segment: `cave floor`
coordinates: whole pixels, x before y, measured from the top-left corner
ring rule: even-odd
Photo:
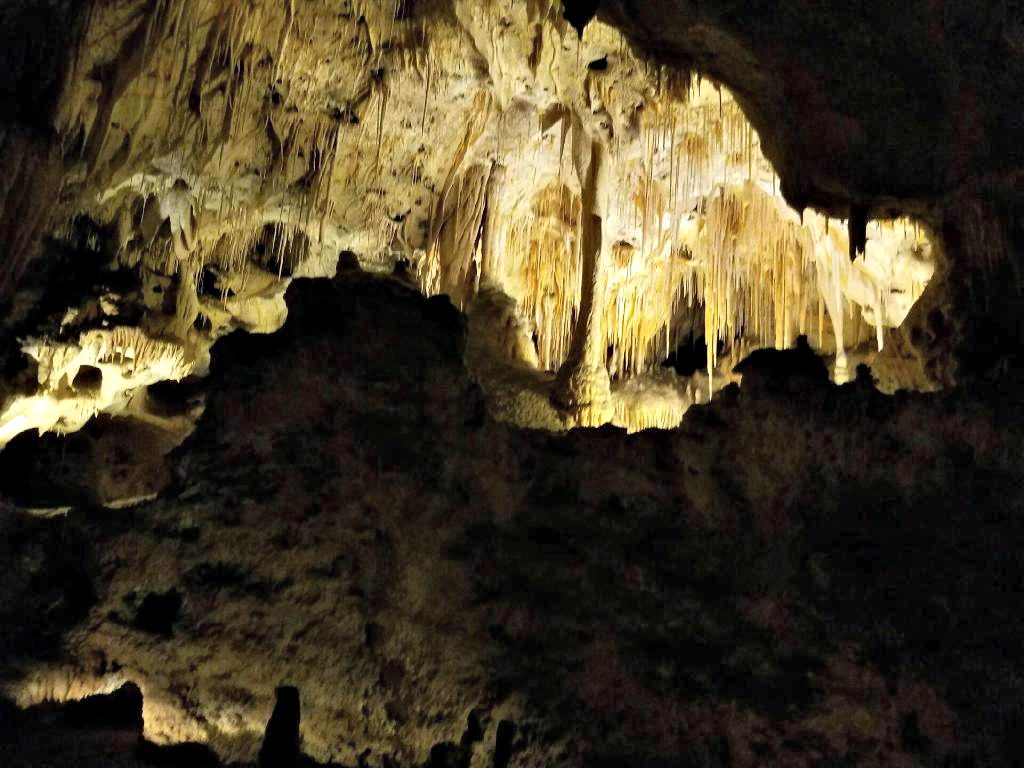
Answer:
[[[142,690],[146,740],[163,744],[202,743],[226,761],[254,763],[278,684],[295,685],[301,694],[303,749],[312,759],[350,765],[1010,766],[1018,764],[1024,721],[1022,588],[1024,584],[1020,396],[1014,386],[887,397],[860,383],[838,387],[782,376],[729,388],[688,414],[680,430],[632,435],[610,428],[557,435],[517,430],[489,419],[483,398],[462,365],[463,319],[444,299],[426,299],[391,281],[348,275],[334,281],[298,282],[289,290],[290,320],[274,336],[231,335],[216,348],[206,411],[197,431],[171,458],[173,480],[155,501],[117,512],[84,504],[49,520],[3,506],[1,549],[6,575],[0,588],[0,667],[8,696],[21,706],[109,691],[130,680]],[[68,726],[58,708],[5,709],[0,744],[12,765],[200,764],[194,755],[139,749],[138,727]],[[69,750],[98,741],[104,757],[71,759]]]

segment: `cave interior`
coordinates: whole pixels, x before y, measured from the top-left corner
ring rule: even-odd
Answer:
[[[0,766],[347,766],[351,768],[854,767],[1008,768],[1024,765],[1024,6],[1022,0],[823,0],[6,0],[0,17],[0,611]]]

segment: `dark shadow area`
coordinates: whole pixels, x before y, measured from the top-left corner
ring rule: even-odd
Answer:
[[[283,277],[291,277],[294,271],[302,262],[310,251],[309,238],[302,232],[288,232],[282,225],[274,223],[265,225],[255,245],[251,257],[253,262],[265,270]]]
[[[103,375],[101,370],[95,366],[83,365],[73,379],[71,383],[72,388],[77,394],[84,395],[98,395],[101,390],[103,381]]]
[[[77,519],[68,517],[36,518],[0,505],[0,562],[8,564],[0,591],[0,625],[5,628],[0,634],[0,676],[6,674],[8,665],[16,659],[54,659],[59,656],[63,634],[84,619],[97,600],[91,567],[92,545]]]
[[[112,268],[110,262],[116,249],[113,243],[116,235],[112,228],[101,226],[86,216],[78,216],[71,223],[62,237],[47,239],[42,246],[44,254],[26,274],[18,286],[18,292],[13,300],[3,300],[0,330],[7,347],[2,349],[5,366],[17,365],[22,358],[15,345],[19,336],[43,331],[58,334],[69,307],[85,306],[90,298],[107,292],[130,291],[135,289],[135,277],[131,270]],[[129,314],[116,317],[116,325],[138,323],[138,315]]]
[[[224,606],[255,630],[291,611],[315,627],[317,659],[331,652],[331,617],[348,610],[362,645],[345,655],[345,667],[367,668],[368,707],[380,703],[395,728],[415,720],[432,675],[459,692],[459,672],[418,672],[411,654],[385,657],[408,624],[395,624],[394,615],[426,615],[423,602],[408,604],[410,583],[444,608],[445,622],[425,625],[417,652],[427,656],[451,645],[487,672],[465,695],[466,707],[443,714],[450,735],[413,760],[375,751],[382,765],[464,766],[476,759],[503,768],[524,760],[590,766],[873,765],[1016,766],[1024,699],[1017,681],[1024,670],[1024,484],[1019,463],[1018,387],[1008,380],[962,393],[881,395],[866,373],[842,388],[829,383],[822,363],[805,348],[754,353],[744,364],[745,386],[722,389],[712,404],[693,408],[679,430],[629,436],[611,427],[557,435],[514,430],[485,418],[482,397],[462,368],[463,320],[447,301],[424,299],[396,282],[349,273],[333,281],[295,283],[288,291],[292,315],[282,332],[265,338],[234,333],[219,346],[209,384],[209,405],[197,431],[175,454],[179,484],[162,499],[124,516],[89,516],[84,539],[75,521],[18,521],[4,541],[12,549],[53,539],[38,570],[6,604],[5,625],[20,626],[19,653],[39,633],[54,638],[90,606],[77,585],[88,583],[104,605],[89,616],[102,627],[134,627],[119,652],[141,659],[159,642],[160,660],[184,679],[203,673],[189,665],[199,647],[228,660],[201,632]],[[301,764],[301,733],[333,738],[322,702],[297,699],[306,682],[280,689],[264,742],[264,763]],[[526,701],[524,719],[509,719],[476,705],[512,697]],[[170,591],[154,552],[174,551],[183,575]],[[58,540],[60,534],[103,554],[102,568]],[[280,663],[258,644],[243,645],[249,665]],[[64,604],[57,617],[37,618],[30,606]],[[319,669],[301,669],[311,685],[323,685]]]
[[[662,367],[671,368],[680,376],[688,377],[699,371],[705,371],[707,367],[708,352],[706,340],[703,334],[696,337],[692,331],[668,356],[662,363]]]
[[[109,694],[99,694],[63,703],[47,703],[20,710],[8,701],[0,698],[0,752],[15,762],[4,764],[39,768],[65,766],[68,756],[75,755],[76,765],[94,765],[110,768],[219,768],[224,764],[210,748],[200,743],[156,744],[143,736],[143,696],[136,684],[129,682]],[[299,692],[292,687],[279,690],[279,702],[267,726],[267,735],[257,765],[261,768],[342,768],[333,764],[318,763],[302,753],[299,729]],[[282,704],[281,691],[286,691]]]
[[[80,432],[65,437],[50,433],[41,436],[31,431],[15,436],[0,452],[0,497],[22,507],[36,509],[58,509],[88,504],[92,496],[88,468],[92,460],[92,446],[87,432]]]

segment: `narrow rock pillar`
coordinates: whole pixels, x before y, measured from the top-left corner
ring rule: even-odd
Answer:
[[[568,356],[558,372],[554,395],[556,405],[570,412],[578,426],[598,426],[609,422],[613,411],[610,389],[610,380],[606,365],[606,338],[602,321],[605,281],[603,262],[606,249],[603,242],[603,206],[606,181],[606,150],[601,142],[585,135],[581,128],[574,126],[574,163],[580,178],[582,191],[581,254],[582,287],[580,307]]]

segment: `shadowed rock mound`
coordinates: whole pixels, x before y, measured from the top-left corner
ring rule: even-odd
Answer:
[[[788,350],[758,350],[754,352],[736,366],[733,371],[742,375],[744,387],[749,388],[756,386],[775,388],[782,387],[792,381],[800,384],[826,386],[829,382],[829,373],[823,362],[811,349],[805,336],[799,336],[795,348]]]
[[[217,348],[207,411],[196,433],[175,455],[177,481],[158,501],[118,514],[80,512],[41,524],[72,529],[89,544],[88,574],[98,601],[87,613],[67,617],[60,652],[46,661],[18,648],[5,672],[9,693],[25,706],[45,688],[87,690],[118,678],[136,681],[145,698],[145,736],[156,743],[202,742],[226,759],[255,764],[281,684],[302,691],[301,750],[315,760],[354,765],[639,766],[1014,765],[1021,717],[1021,511],[1020,428],[991,392],[885,397],[861,384],[783,390],[728,387],[712,405],[695,408],[680,430],[627,436],[614,428],[554,435],[516,431],[488,420],[481,396],[461,365],[462,316],[444,301],[424,299],[397,283],[352,274],[332,282],[298,282],[289,289],[290,321],[273,337],[231,336]],[[16,584],[25,609],[48,598],[14,560],[4,590]],[[169,628],[152,595],[179,599]],[[5,531],[22,519],[11,510],[2,519]],[[44,573],[53,551],[31,566]]]

